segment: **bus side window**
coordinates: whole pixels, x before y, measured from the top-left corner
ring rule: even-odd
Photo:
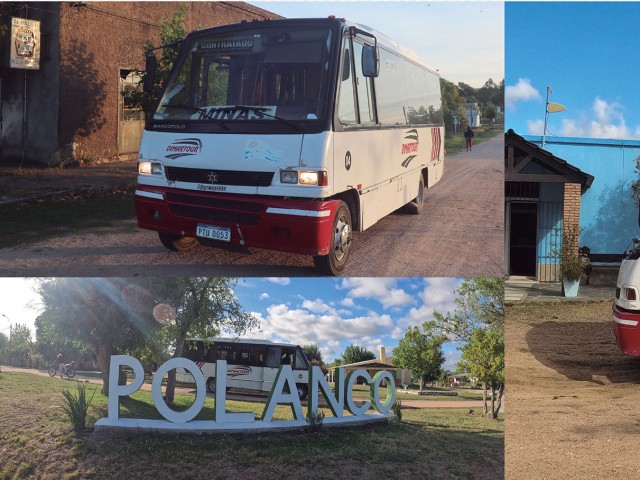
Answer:
[[[371,81],[369,78],[365,77],[362,71],[362,55],[363,47],[361,44],[354,41],[353,45],[354,49],[355,68],[356,78],[356,86],[357,90],[360,116],[360,124],[369,124],[374,123],[371,85]]]
[[[238,361],[238,364],[243,365],[251,365],[251,359],[250,352],[246,351],[241,351],[240,354]]]
[[[268,348],[267,352],[266,367],[277,368],[280,366],[281,357],[282,353],[282,349],[278,347],[272,347]]]
[[[295,369],[304,369],[304,370],[308,369],[308,365],[306,361],[305,360],[302,350],[298,349],[297,351],[296,349],[295,360]]]
[[[353,86],[353,82],[351,72],[351,50],[348,40],[346,38],[343,59],[342,80],[340,84],[340,88],[338,106],[338,114],[340,122],[344,124],[354,124],[357,122],[355,104],[355,98]]]

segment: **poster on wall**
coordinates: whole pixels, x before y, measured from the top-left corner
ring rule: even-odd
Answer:
[[[40,21],[13,17],[11,29],[10,67],[20,69],[31,69],[35,70],[39,69],[40,53]]]

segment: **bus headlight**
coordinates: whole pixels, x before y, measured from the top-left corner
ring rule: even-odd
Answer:
[[[282,170],[280,173],[280,179],[281,183],[293,184],[297,184],[298,182],[298,171]]]
[[[280,174],[281,183],[307,185],[328,186],[328,177],[327,172],[321,171],[299,171],[282,170]]]
[[[139,174],[143,174],[152,175],[150,174],[158,175],[162,175],[162,164],[157,162],[140,161],[138,165],[138,170]]]

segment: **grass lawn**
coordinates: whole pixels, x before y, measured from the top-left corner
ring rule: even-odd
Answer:
[[[3,227],[0,231],[0,248],[14,246],[27,243],[33,243],[69,233],[77,233],[81,231],[102,227],[112,227],[132,229],[136,228],[133,189],[110,191],[93,194],[71,195],[57,199],[16,206],[10,206],[0,207],[0,217]]]
[[[448,155],[456,154],[466,149],[466,145],[465,139],[462,132],[451,136],[446,136],[444,141],[447,154]],[[497,135],[504,133],[502,129],[494,128],[482,128],[474,129],[473,146],[493,138]]]
[[[402,421],[367,428],[335,429],[312,433],[187,435],[118,433],[90,431],[79,437],[74,434],[60,407],[63,387],[75,391],[76,382],[21,373],[2,372],[0,378],[0,479],[39,478],[109,478],[120,479],[141,478],[167,479],[188,478],[319,478],[355,478],[382,479],[403,477],[445,479],[494,479],[504,477],[504,423],[469,414],[465,409],[404,409]],[[139,392],[122,402],[121,416],[149,418],[160,418],[151,401],[149,392]],[[98,392],[90,409],[91,425],[98,419],[106,416],[107,399]],[[229,411],[252,411],[259,415],[265,406],[260,403],[228,401]],[[210,418],[214,400],[208,397],[199,418]],[[275,419],[292,418],[289,408],[277,407]],[[185,407],[190,405],[192,397],[179,395],[176,402]],[[99,387],[86,383],[89,391]]]
[[[482,390],[444,388],[428,387],[424,387],[424,391],[441,392],[456,392],[458,396],[440,395],[420,395],[409,393],[404,393],[402,388],[396,389],[396,398],[400,400],[411,400],[440,401],[444,400],[449,401],[457,401],[482,400]],[[368,398],[370,389],[365,385],[356,385],[353,390],[355,398]],[[386,389],[380,389],[380,395],[381,399],[386,398]],[[415,391],[419,391],[416,387]]]

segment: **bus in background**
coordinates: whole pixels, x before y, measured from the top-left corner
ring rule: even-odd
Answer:
[[[296,383],[298,394],[302,401],[308,394],[308,375],[309,363],[301,347],[295,345],[274,343],[267,340],[219,339],[213,339],[188,339],[185,343],[182,356],[196,363],[204,375],[207,387],[210,392],[215,392],[215,361],[220,360],[227,360],[227,387],[231,388],[269,392],[276,377],[280,365],[291,365]],[[194,378],[189,372],[181,368],[176,368],[176,382],[195,383]]]
[[[326,19],[288,19],[237,23],[193,32],[184,39],[179,55],[164,90],[146,124],[140,148],[135,202],[139,227],[157,231],[161,242],[171,250],[188,250],[203,240],[217,244],[271,249],[313,256],[315,266],[324,273],[337,276],[345,268],[351,248],[353,232],[367,229],[388,214],[404,206],[405,213],[418,214],[424,206],[425,190],[443,178],[444,128],[439,76],[406,48],[369,27],[330,17]],[[148,92],[154,80],[155,57],[148,57],[146,82]]]

